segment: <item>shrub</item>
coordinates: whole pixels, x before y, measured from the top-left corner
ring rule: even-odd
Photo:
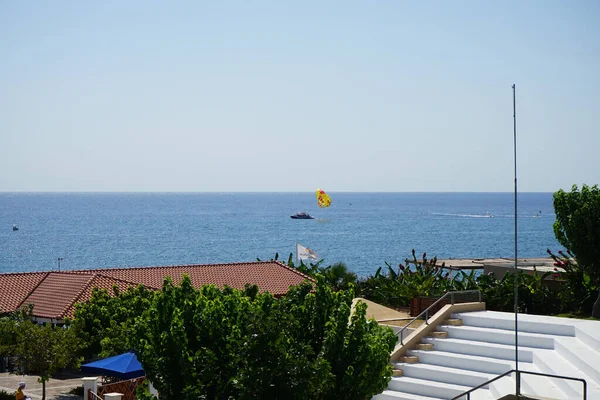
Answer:
[[[0,400],[14,400],[15,398],[15,392],[10,393],[5,391],[6,390],[0,390]]]

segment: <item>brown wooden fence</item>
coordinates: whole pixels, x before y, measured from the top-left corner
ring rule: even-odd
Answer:
[[[90,389],[88,389],[88,399],[93,400],[102,400],[102,397],[101,397],[96,394]]]
[[[138,385],[142,383],[147,377],[141,377],[133,379],[105,384],[98,387],[98,396],[100,399],[104,399],[104,394],[109,393],[123,393],[122,400],[136,400],[136,392]]]

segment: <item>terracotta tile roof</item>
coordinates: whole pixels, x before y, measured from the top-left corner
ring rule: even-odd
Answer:
[[[25,299],[40,283],[43,279],[47,276],[48,272],[36,272],[32,273],[18,273],[0,274],[0,313],[15,311]]]
[[[94,277],[92,274],[75,274],[56,272],[50,272],[40,284],[25,300],[21,305],[34,304],[34,315],[42,317],[47,317],[54,318],[63,316],[70,305],[85,289]]]
[[[261,262],[219,264],[166,266],[108,269],[89,270],[85,272],[93,272],[127,281],[140,283],[146,286],[158,289],[162,287],[164,279],[169,275],[177,285],[181,281],[183,274],[188,274],[194,286],[199,287],[206,284],[214,284],[221,288],[226,285],[238,289],[243,289],[246,283],[256,284],[260,291],[267,291],[278,297],[286,293],[290,286],[298,285],[307,279],[313,281],[309,277],[279,262],[273,261]]]
[[[88,300],[94,287],[110,289],[116,284],[123,291],[128,287],[143,284],[149,288],[160,289],[165,278],[169,275],[178,285],[184,273],[189,275],[195,288],[207,284],[214,284],[221,288],[225,285],[242,290],[246,283],[256,284],[260,291],[267,291],[278,297],[286,293],[290,286],[297,285],[306,280],[313,281],[311,278],[281,263],[274,261],[259,262],[199,265],[166,266],[86,270],[53,272],[0,274],[0,312],[14,311],[22,305],[34,303],[34,316],[43,318],[60,319],[73,316],[75,304]]]

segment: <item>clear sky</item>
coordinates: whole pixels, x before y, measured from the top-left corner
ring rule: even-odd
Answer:
[[[513,183],[512,83],[517,85],[519,191],[553,191],[580,183],[600,184],[600,1],[560,1],[300,1],[40,1],[0,0],[0,191],[307,191],[322,187],[329,191],[512,191]]]

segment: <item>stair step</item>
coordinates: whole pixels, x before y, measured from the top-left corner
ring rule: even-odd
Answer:
[[[436,397],[446,399],[459,395],[471,389],[469,386],[459,385],[432,381],[427,379],[422,379],[407,377],[400,377],[396,378],[392,378],[388,385],[388,390],[392,390],[404,393],[409,393],[423,396]],[[478,389],[471,397],[472,400],[487,399],[491,400],[494,398],[489,391],[485,389]]]
[[[438,397],[433,397],[425,396],[414,394],[395,391],[386,389],[382,393],[377,395],[372,398],[372,400],[443,400]]]
[[[595,349],[591,348],[577,338],[558,338],[556,342],[556,350],[558,354],[574,366],[582,371],[586,371],[594,383],[600,385],[600,353]]]
[[[463,323],[462,319],[456,318],[449,318],[451,319],[446,319],[443,324],[443,325],[458,326],[462,326],[463,324]]]
[[[483,384],[498,375],[473,371],[467,371],[461,368],[446,367],[432,364],[418,363],[420,364],[406,364],[402,366],[403,372],[403,376],[414,378],[424,379],[436,382],[461,385],[469,387],[474,387]]]
[[[515,356],[515,350],[514,346],[499,344],[460,339],[449,338],[445,339],[423,338],[423,342],[432,343],[438,350],[462,354],[479,356],[499,359],[514,360]],[[519,346],[519,361],[528,362],[532,362],[532,348],[523,346]]]
[[[514,369],[514,362],[507,360],[460,354],[438,350],[430,351],[411,350],[406,353],[410,356],[417,356],[422,363],[438,365],[443,367],[458,368],[468,371],[472,371],[497,375],[501,374],[511,369]]]
[[[407,356],[400,357],[399,362],[411,364],[418,363],[419,361],[419,357],[414,355],[405,355]]]
[[[434,331],[436,332],[432,332],[427,336],[431,337],[436,338],[447,338],[448,336],[448,332],[444,331]]]
[[[417,348],[415,349],[430,351],[434,349],[434,345],[431,343],[420,343],[415,346]]]
[[[450,338],[470,340],[481,342],[501,344],[512,345],[514,346],[515,338],[514,332],[501,329],[482,327],[477,327],[464,325],[462,326],[440,326],[439,329],[447,333]],[[547,349],[554,349],[555,335],[537,334],[519,332],[518,338],[519,346],[523,346]]]
[[[486,327],[506,330],[514,332],[514,314],[501,312],[489,311],[477,311],[473,312],[452,314],[454,318],[460,318],[464,319],[464,323],[470,326]],[[575,327],[571,325],[566,321],[548,322],[534,316],[527,316],[524,318],[519,318],[518,323],[519,332],[540,333],[574,337],[575,335]]]
[[[534,363],[542,373],[572,377],[582,378],[591,383],[591,379],[580,370],[575,367],[569,362],[559,355],[554,352],[539,352],[534,355]],[[552,379],[552,382],[556,384],[562,391],[566,395],[570,397],[580,397],[583,390],[581,382],[561,379]],[[592,385],[588,388],[592,390]],[[594,398],[592,395],[590,398]]]

